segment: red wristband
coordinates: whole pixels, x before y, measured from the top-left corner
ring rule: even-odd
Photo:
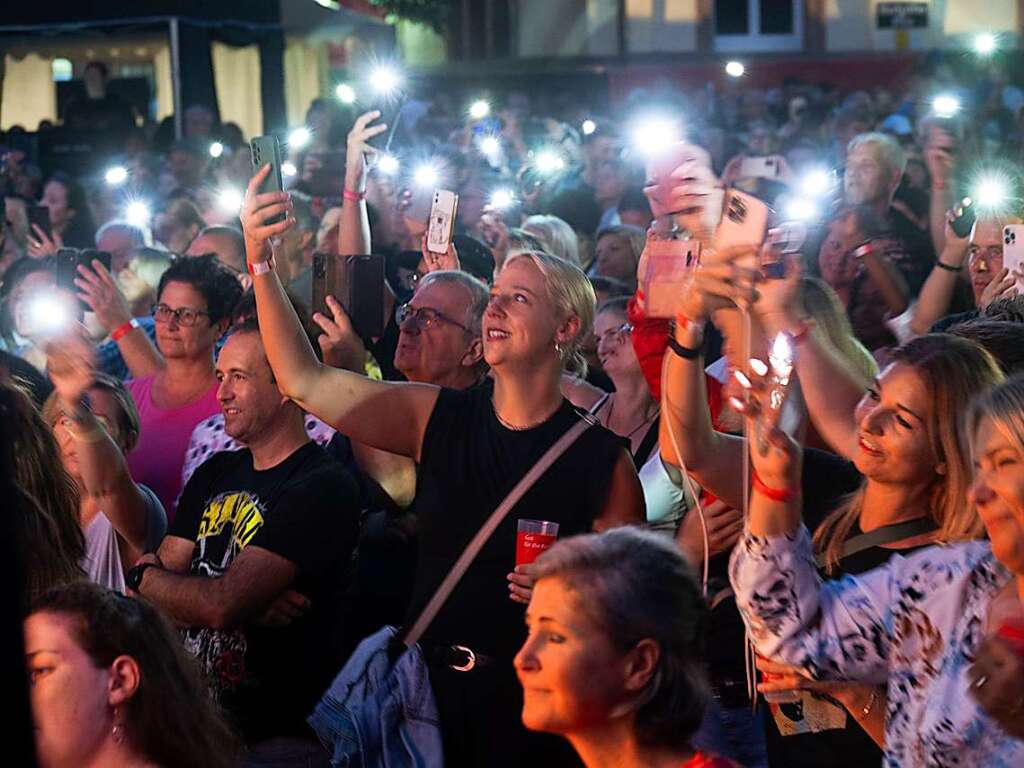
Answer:
[[[813,321],[801,320],[799,324],[799,329],[795,332],[791,332],[790,335],[791,340],[794,345],[800,345],[808,336],[811,330]]]
[[[111,332],[111,339],[115,342],[119,341],[128,333],[135,328],[140,327],[138,322],[134,317]]]
[[[352,191],[344,187],[343,192],[343,199],[358,202],[363,202],[366,198],[366,192],[361,193]]]
[[[788,502],[800,495],[800,489],[773,489],[766,485],[755,471],[752,474],[752,485],[753,489],[770,499],[777,502]]]

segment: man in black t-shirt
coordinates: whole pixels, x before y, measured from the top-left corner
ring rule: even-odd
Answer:
[[[121,135],[135,127],[135,118],[132,108],[127,102],[115,95],[110,94],[107,88],[109,73],[106,65],[98,61],[88,63],[82,76],[86,93],[84,97],[73,100],[66,108],[63,118],[64,126],[77,131],[104,132]]]
[[[339,621],[358,525],[357,492],[353,479],[305,434],[302,410],[278,391],[254,320],[247,322],[230,336],[218,359],[219,398],[225,418],[225,432],[249,447],[243,451],[218,453],[200,466],[182,492],[175,520],[157,555],[146,556],[126,577],[129,587],[157,605],[182,627],[185,647],[198,658],[215,696],[245,740],[251,759],[272,755],[326,766],[326,757],[304,720],[342,663],[344,640]]]

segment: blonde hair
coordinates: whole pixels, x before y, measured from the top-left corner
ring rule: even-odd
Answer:
[[[976,396],[970,406],[966,419],[969,436],[972,440],[971,451],[972,460],[978,459],[974,451],[973,440],[982,419],[989,418],[997,430],[1020,450],[1024,450],[1024,375],[1017,375]]]
[[[522,229],[537,238],[544,245],[544,250],[577,266],[581,266],[579,238],[576,233],[568,223],[556,216],[539,214],[528,217]]]
[[[505,266],[518,259],[529,259],[544,276],[549,297],[556,307],[567,318],[576,317],[579,322],[579,328],[575,336],[560,352],[564,368],[569,372],[581,376],[586,376],[587,364],[581,349],[583,341],[593,328],[596,304],[596,296],[592,285],[580,267],[566,260],[542,251],[525,251],[507,257]]]
[[[931,490],[929,513],[939,527],[938,538],[945,543],[979,538],[984,533],[981,521],[965,499],[972,475],[969,444],[964,415],[972,398],[1004,378],[993,357],[977,343],[946,334],[927,334],[913,340],[895,352],[892,362],[910,366],[922,379],[932,401],[925,427],[936,462],[945,464],[945,474],[936,473]],[[838,566],[842,548],[860,515],[864,493],[863,487],[820,524],[814,535],[815,550],[825,555],[825,571],[831,575]]]
[[[819,278],[806,276],[800,278],[800,299],[805,312],[815,321],[815,332],[821,333],[849,366],[867,381],[872,381],[878,374],[878,365],[870,353],[854,335],[847,315],[838,297],[829,285]]]

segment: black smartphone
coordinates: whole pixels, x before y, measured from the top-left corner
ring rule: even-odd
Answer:
[[[257,191],[262,194],[266,193],[283,191],[282,162],[282,157],[279,140],[273,135],[264,135],[252,138],[250,145],[253,175],[268,162],[271,166],[270,172]],[[282,213],[267,221],[267,224],[274,224],[283,221],[287,215]]]
[[[964,238],[969,235],[976,220],[976,211],[973,202],[970,198],[964,198],[959,207],[960,213],[951,223],[951,228],[958,238]]]
[[[333,254],[315,253],[313,260],[313,311],[332,317],[326,302],[327,295],[333,296],[341,303],[357,334],[364,339],[381,337],[384,329],[383,306],[385,267],[384,257],[376,254],[346,256]]]
[[[49,207],[44,205],[33,205],[28,207],[27,212],[29,224],[29,236],[34,239],[35,235],[34,224],[43,230],[47,237],[52,239],[52,232],[49,211]]]
[[[79,277],[78,269],[80,265],[92,269],[92,262],[96,260],[100,261],[106,269],[110,272],[112,257],[109,252],[92,249],[61,248],[56,255],[56,286],[76,296],[79,290],[73,281]],[[83,311],[90,311],[88,305],[79,298],[78,302]]]

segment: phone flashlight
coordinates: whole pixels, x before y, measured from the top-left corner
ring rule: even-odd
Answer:
[[[472,119],[477,120],[481,120],[487,117],[491,111],[491,107],[488,101],[484,100],[477,100],[472,103],[469,109],[469,114]]]
[[[377,162],[377,168],[383,173],[390,176],[396,174],[400,167],[399,161],[394,155],[388,154],[381,154]]]
[[[590,119],[587,119],[582,122],[581,127],[583,135],[587,136],[592,135],[596,131],[597,127],[596,122]]]
[[[490,207],[496,210],[503,211],[508,209],[514,205],[515,201],[515,195],[512,190],[505,188],[500,188],[493,191],[489,203]]]
[[[998,174],[991,173],[980,177],[971,198],[980,209],[985,209],[990,211],[999,209],[1004,206],[1009,198],[1009,183],[1004,177]]]
[[[37,338],[56,335],[70,324],[72,318],[65,303],[53,296],[45,295],[39,295],[30,299],[26,310],[24,330],[31,336]]]
[[[634,148],[642,155],[651,156],[659,154],[678,142],[682,140],[682,133],[678,121],[668,117],[660,116],[653,116],[642,119],[635,124],[631,133]]]
[[[110,186],[120,186],[128,179],[128,172],[126,168],[122,166],[112,166],[106,170],[104,177],[106,182]]]
[[[937,117],[945,119],[951,118],[957,114],[961,108],[960,102],[955,96],[947,94],[942,94],[935,97],[932,102],[932,110]]]
[[[391,66],[383,65],[378,65],[371,70],[369,79],[371,86],[375,92],[383,96],[387,96],[397,90],[401,86],[402,78],[399,72]]]
[[[488,159],[493,161],[499,158],[502,150],[501,142],[499,138],[493,135],[489,135],[481,138],[478,144],[480,152]]]
[[[221,157],[224,152],[224,145],[220,142],[214,142],[210,144],[208,151],[211,157],[216,159]]]
[[[413,180],[416,186],[423,188],[431,188],[436,187],[440,176],[438,171],[432,164],[426,163],[416,168],[413,175]]]
[[[809,172],[802,180],[800,184],[800,189],[801,193],[810,197],[822,196],[828,193],[832,188],[834,181],[834,176],[832,172],[821,169],[817,169]]]
[[[771,373],[771,385],[769,397],[769,404],[772,409],[779,410],[783,404],[793,368],[793,347],[787,333],[783,332],[776,336],[769,354],[769,362]]]
[[[217,203],[218,207],[223,213],[237,215],[240,211],[243,201],[243,196],[239,190],[232,188],[226,188],[219,191],[217,195]]]
[[[302,126],[291,131],[288,138],[288,144],[290,149],[300,149],[308,144],[312,137],[308,128]]]
[[[984,57],[989,56],[994,53],[997,47],[997,40],[995,35],[990,33],[984,33],[977,35],[974,39],[973,46],[976,53],[980,56]]]
[[[742,77],[745,73],[745,67],[740,61],[729,61],[725,66],[725,71],[728,76],[735,78]]]
[[[297,169],[295,165],[291,161],[286,161],[281,164],[281,170],[282,176],[287,177],[294,177],[297,173]]]
[[[335,90],[336,97],[344,104],[353,104],[357,98],[357,94],[354,88],[349,83],[340,83]]]
[[[127,206],[125,210],[125,218],[130,224],[144,229],[148,228],[152,217],[152,213],[148,205],[141,201],[132,201]]]
[[[787,202],[784,208],[786,219],[792,221],[811,221],[817,219],[820,213],[818,206],[814,201],[805,197],[794,197]]]
[[[565,159],[556,151],[550,149],[546,149],[538,152],[534,159],[534,165],[539,173],[546,175],[551,175],[556,174],[565,169]]]

